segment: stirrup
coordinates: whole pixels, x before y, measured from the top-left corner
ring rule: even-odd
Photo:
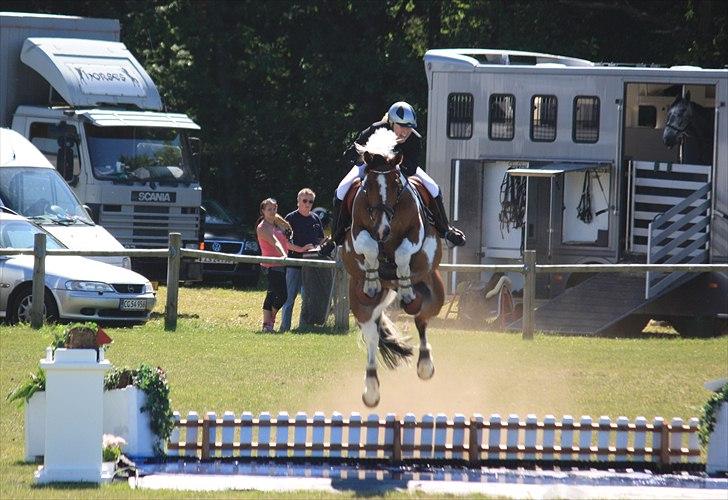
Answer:
[[[466,242],[465,235],[458,229],[450,227],[444,234],[444,238],[455,246],[464,246]]]

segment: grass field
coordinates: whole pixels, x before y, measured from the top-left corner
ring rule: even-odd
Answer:
[[[414,411],[418,415],[426,412],[463,413],[537,414],[607,416],[686,418],[697,416],[710,394],[702,386],[706,380],[728,376],[728,338],[684,340],[673,334],[650,334],[643,338],[611,339],[537,335],[533,342],[522,342],[520,335],[459,329],[442,321],[430,331],[437,374],[431,382],[419,382],[412,366],[393,372],[380,371],[383,395],[377,413]],[[235,412],[322,411],[328,414],[334,411],[368,413],[359,400],[366,358],[354,330],[339,334],[328,328],[283,334],[259,334],[263,292],[213,288],[182,288],[180,294],[178,330],[165,333],[163,326],[164,289],[160,287],[154,319],[145,326],[128,329],[106,329],[114,341],[106,355],[117,366],[136,366],[143,362],[159,365],[168,372],[173,408],[182,413],[231,410]],[[23,464],[23,411],[3,400],[0,405],[0,498],[161,497],[159,492],[134,492],[121,483],[99,488],[36,488],[31,485],[35,465]],[[25,326],[0,325],[0,394],[5,395],[36,368],[53,334],[50,326],[37,332]],[[411,334],[415,327],[399,322]],[[185,495],[170,492],[167,496],[177,498]],[[245,496],[265,497],[251,492]]]

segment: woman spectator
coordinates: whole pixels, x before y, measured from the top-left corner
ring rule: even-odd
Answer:
[[[263,257],[287,257],[289,248],[294,251],[303,252],[309,251],[312,245],[301,247],[289,242],[289,238],[292,233],[290,224],[277,213],[277,200],[270,198],[261,201],[260,208],[261,215],[256,228],[257,237]],[[282,263],[262,263],[261,265],[267,273],[268,285],[266,296],[263,305],[263,317],[262,332],[273,332],[277,312],[285,303],[287,299],[286,280],[286,265]]]

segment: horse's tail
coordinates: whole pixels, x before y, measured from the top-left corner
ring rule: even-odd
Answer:
[[[381,358],[384,365],[391,369],[407,362],[409,358],[413,355],[413,348],[406,343],[407,339],[400,334],[394,324],[383,311],[376,323],[379,336],[379,341],[378,345]]]

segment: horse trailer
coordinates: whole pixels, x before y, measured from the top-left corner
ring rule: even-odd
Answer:
[[[538,264],[639,263],[728,263],[728,70],[681,66],[668,68],[597,63],[574,58],[537,53],[486,49],[430,49],[424,57],[429,92],[428,109],[427,172],[439,183],[450,206],[451,219],[469,236],[466,246],[449,250],[449,262],[467,264],[511,264],[521,262],[524,249],[536,250]],[[613,330],[642,330],[649,319],[668,320],[683,336],[713,335],[725,328],[728,311],[728,275],[724,273],[538,274],[535,328],[546,331],[597,333]],[[523,286],[522,276],[510,275],[517,293]],[[449,287],[468,277],[452,273]]]

